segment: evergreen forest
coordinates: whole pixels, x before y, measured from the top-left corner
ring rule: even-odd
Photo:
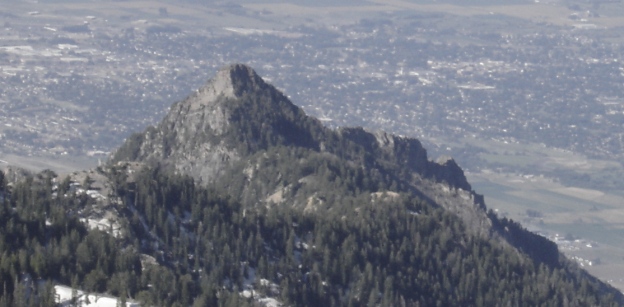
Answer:
[[[313,211],[285,205],[246,207],[222,188],[200,186],[189,176],[174,174],[155,164],[138,170],[132,181],[126,178],[124,168],[109,168],[106,174],[119,184],[114,191],[124,200],[113,205],[123,219],[124,234],[114,238],[111,231],[88,230],[78,217],[80,211],[96,201],[86,195],[69,192],[69,178],[59,178],[54,172],[46,171],[9,184],[3,175],[0,182],[0,306],[55,306],[53,285],[62,284],[93,293],[104,293],[119,297],[121,302],[137,301],[146,306],[261,306],[261,298],[275,298],[286,306],[614,306],[621,305],[621,296],[597,281],[562,256],[552,259],[530,257],[528,252],[502,244],[496,239],[474,235],[457,216],[406,193],[382,193],[375,197],[360,190],[347,194],[353,188],[347,183],[333,178],[336,194],[345,195],[330,208]],[[491,216],[502,227],[521,227],[512,221]]]

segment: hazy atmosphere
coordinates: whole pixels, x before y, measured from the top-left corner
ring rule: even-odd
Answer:
[[[221,68],[234,63],[246,64],[307,114],[335,132],[342,127],[357,127],[420,140],[430,160],[451,156],[463,171],[471,189],[484,197],[485,205],[499,217],[512,219],[525,228],[551,240],[566,257],[602,281],[624,292],[624,104],[624,2],[596,0],[440,0],[257,1],[23,0],[0,0],[0,167],[23,168],[35,172],[50,169],[63,178],[67,173],[87,181],[98,176],[79,173],[106,164],[129,136],[161,122],[176,107],[171,105],[197,93]],[[244,154],[227,152],[234,162]],[[198,167],[190,159],[186,168]],[[251,172],[242,166],[239,174]]]

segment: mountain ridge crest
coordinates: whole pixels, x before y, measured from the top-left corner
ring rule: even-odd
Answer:
[[[461,168],[451,159],[445,159],[440,163],[429,160],[425,149],[417,139],[398,136],[380,131],[372,132],[360,127],[345,127],[334,130],[324,126],[318,119],[307,115],[281,92],[266,82],[249,66],[242,64],[232,64],[219,69],[214,77],[198,90],[185,99],[174,104],[161,123],[129,138],[113,156],[112,161],[153,161],[169,165],[177,172],[190,175],[200,182],[212,182],[226,173],[237,163],[246,163],[246,159],[257,152],[280,146],[291,146],[308,149],[313,152],[330,154],[350,162],[354,167],[381,174],[389,181],[403,182],[414,191],[418,189],[413,180],[425,180],[446,185],[453,190],[464,190],[470,194],[469,201],[484,209],[482,197],[473,192]],[[434,198],[421,191],[421,196],[435,202]]]
[[[191,106],[192,109],[201,107],[205,102],[214,102],[220,97],[234,99],[241,96],[245,93],[261,88],[265,88],[267,85],[261,77],[249,66],[242,64],[230,64],[219,69],[214,78],[211,79],[196,92],[196,96],[203,97],[198,101],[192,101]]]

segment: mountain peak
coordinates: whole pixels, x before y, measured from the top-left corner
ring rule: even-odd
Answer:
[[[226,168],[239,160],[245,155],[277,145],[292,145],[317,148],[318,144],[314,141],[309,129],[324,130],[322,124],[316,120],[308,117],[284,95],[272,85],[268,84],[249,66],[242,64],[231,64],[218,70],[215,76],[201,88],[182,101],[175,103],[160,124],[130,138],[115,154],[114,160],[147,161],[151,160],[162,161],[174,166],[176,170],[188,174],[205,181],[213,180]]]
[[[242,64],[232,64],[222,68],[218,73],[216,79],[225,78],[232,86],[235,96],[240,97],[243,93],[266,87],[267,85],[259,75],[249,66]]]
[[[249,92],[266,87],[267,85],[257,73],[249,66],[242,64],[232,64],[223,67],[218,71],[215,77],[208,81],[206,85],[199,90],[199,94],[204,98],[200,101],[212,101],[221,96],[228,98],[236,98],[241,97],[244,93]]]
[[[327,151],[335,155],[361,163],[363,168],[385,168],[384,172],[401,174],[411,179],[409,172],[437,182],[444,182],[451,188],[472,191],[461,169],[453,160],[436,163],[428,161],[426,151],[418,140],[398,137],[383,132],[371,133],[362,128],[344,128],[334,131],[326,128],[316,119],[308,116],[277,89],[263,80],[252,68],[243,64],[231,64],[218,70],[215,76],[203,87],[185,99],[173,105],[167,115],[159,125],[129,139],[115,154],[114,160],[144,161],[155,160],[174,166],[176,170],[206,182],[214,180],[223,172],[238,161],[257,152],[278,146],[306,148],[315,151]],[[400,170],[392,166],[402,165]]]

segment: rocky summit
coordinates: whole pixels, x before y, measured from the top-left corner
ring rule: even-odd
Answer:
[[[435,161],[429,160],[426,151],[418,140],[380,132],[370,132],[360,127],[332,129],[326,127],[316,118],[310,117],[273,86],[267,83],[251,68],[242,64],[233,64],[220,69],[207,84],[182,101],[175,103],[161,123],[129,138],[113,156],[111,162],[134,161],[164,165],[178,173],[192,176],[198,183],[224,185],[232,195],[237,195],[243,203],[250,206],[273,203],[289,203],[296,206],[314,209],[331,205],[322,194],[326,179],[306,170],[296,173],[292,160],[303,169],[302,164],[320,160],[341,161],[350,167],[349,171],[335,173],[339,177],[363,173],[384,184],[374,187],[375,192],[408,192],[453,212],[463,219],[475,233],[487,236],[495,234],[482,197],[473,191],[462,170],[450,156]],[[303,155],[295,149],[305,150]]]
[[[305,133],[303,125],[320,126],[320,123],[305,116],[302,110],[296,107],[278,90],[264,82],[253,69],[241,64],[235,64],[220,69],[212,80],[184,100],[174,104],[167,115],[157,127],[150,127],[143,133],[134,135],[118,150],[113,159],[117,161],[124,160],[159,161],[172,166],[179,171],[191,175],[197,179],[206,182],[212,181],[222,173],[224,169],[251,152],[281,143],[289,143],[310,146],[310,136]]]
[[[253,169],[256,165],[250,165],[250,158],[257,152],[282,146],[298,147],[351,161],[359,168],[393,177],[397,181],[426,197],[433,199],[440,193],[455,195],[472,206],[483,207],[482,198],[473,192],[460,167],[450,157],[437,162],[429,161],[426,151],[418,140],[396,136],[383,132],[369,132],[362,128],[341,128],[333,130],[326,127],[318,120],[305,114],[303,110],[293,104],[284,94],[266,82],[251,68],[242,64],[233,64],[220,69],[207,84],[185,99],[174,104],[162,122],[130,137],[114,155],[112,161],[131,161],[156,162],[171,167],[179,173],[190,175],[200,182],[209,183],[223,176],[237,164],[245,164],[246,169]],[[427,184],[415,184],[423,180]]]

